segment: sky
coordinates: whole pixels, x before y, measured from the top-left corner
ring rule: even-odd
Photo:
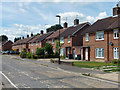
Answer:
[[[64,22],[68,22],[68,26],[72,26],[74,21],[74,19],[78,18],[80,21],[80,23],[86,22],[90,22],[92,25],[96,20],[107,17],[112,16],[113,11],[112,11],[114,6],[115,7],[117,3],[118,2],[3,2],[1,3],[0,4],[0,19],[1,23],[0,30],[0,35],[7,35],[9,39],[13,41],[15,37],[22,37],[22,36],[26,37],[28,33],[30,35],[32,32],[33,34],[40,33],[41,30],[45,30],[43,31],[46,32],[46,28],[48,28],[53,25],[58,24],[58,18],[56,18],[56,15],[60,15],[61,17],[61,24],[62,26]]]

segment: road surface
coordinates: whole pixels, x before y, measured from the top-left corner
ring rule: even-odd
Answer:
[[[4,88],[16,88],[14,87],[21,88],[118,88],[118,85],[115,83],[114,83],[107,81],[103,80],[99,80],[92,78],[87,77],[89,76],[83,76],[80,74],[76,72],[71,72],[68,70],[64,70],[60,68],[60,65],[51,63],[48,61],[38,61],[40,62],[33,60],[23,60],[16,58],[13,57],[8,55],[3,55],[2,58],[2,73],[5,74],[1,76],[3,77],[2,81],[4,84]],[[44,64],[45,63],[49,63],[50,65],[51,66]],[[7,79],[5,77],[6,75]],[[11,83],[9,82],[10,80],[11,82]],[[15,85],[12,85],[13,84]]]

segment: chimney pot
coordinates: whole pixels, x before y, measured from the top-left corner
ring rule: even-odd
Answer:
[[[66,22],[63,24],[64,28],[67,28],[68,27],[68,23]]]
[[[24,39],[24,36],[21,38]]]
[[[79,19],[75,19],[74,21],[74,25],[78,25],[79,23]]]
[[[33,33],[31,33],[31,38],[33,35]]]
[[[30,35],[27,35],[27,39],[29,36]]]
[[[45,31],[41,30],[41,34],[45,33],[43,32]]]
[[[20,39],[21,41],[21,36]]]
[[[113,16],[118,15],[120,14],[120,8],[117,3],[116,7],[113,8]]]

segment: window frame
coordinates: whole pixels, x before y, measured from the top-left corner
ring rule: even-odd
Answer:
[[[120,58],[119,55],[119,48],[118,47],[114,47],[113,50],[113,58],[115,59],[119,59]],[[116,53],[116,57],[115,55]]]
[[[85,41],[89,41],[89,33],[86,33],[85,36]]]
[[[119,37],[119,29],[114,29],[113,32],[113,37],[114,39],[118,39]],[[118,32],[118,37],[115,37],[115,33]]]
[[[97,33],[96,31],[95,40],[104,40],[104,36],[103,34],[103,38],[102,39],[98,39],[97,37],[99,37],[100,38],[99,35],[99,33],[103,33],[104,34],[104,31],[98,31]],[[97,36],[97,35],[98,35],[98,36]]]
[[[68,43],[72,42],[71,41],[70,38],[70,34],[68,37]]]
[[[52,40],[52,44],[56,43],[55,42],[53,37]]]
[[[64,37],[61,37],[60,36],[60,43],[64,43]],[[61,38],[62,38],[62,42],[61,39]]]
[[[36,46],[38,46],[38,42],[36,42]]]
[[[102,58],[103,60],[104,56],[104,48],[96,48],[95,50],[95,54],[96,58]],[[100,52],[100,56],[99,54]],[[103,51],[103,52],[102,53],[102,51]]]

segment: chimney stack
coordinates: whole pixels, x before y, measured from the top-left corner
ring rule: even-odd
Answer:
[[[118,15],[120,14],[120,7],[117,3],[116,7],[113,8],[113,16]]]
[[[75,19],[74,21],[74,25],[78,25],[79,23],[79,19]]]
[[[19,39],[21,40],[21,36]]]
[[[66,22],[63,24],[64,28],[67,28],[68,27],[68,23]]]
[[[43,34],[43,32],[45,31],[41,30],[41,34]]]
[[[24,36],[21,38],[24,39]]]
[[[31,33],[31,38],[33,35],[33,33]]]
[[[27,39],[29,36],[30,35],[27,35]]]

